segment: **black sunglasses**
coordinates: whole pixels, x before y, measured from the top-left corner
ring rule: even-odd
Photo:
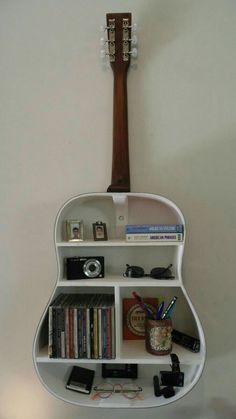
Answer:
[[[142,267],[136,266],[131,266],[127,264],[126,265],[126,270],[123,276],[126,277],[138,278],[148,276],[155,279],[171,279],[175,278],[172,274],[171,269],[170,269],[173,265],[171,264],[166,267],[157,267],[153,268],[150,272],[150,274],[145,274],[144,270]]]

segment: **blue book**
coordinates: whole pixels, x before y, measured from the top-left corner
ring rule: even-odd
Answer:
[[[125,228],[125,232],[126,234],[147,233],[183,233],[183,225],[181,224],[143,224],[141,225],[126,225]]]

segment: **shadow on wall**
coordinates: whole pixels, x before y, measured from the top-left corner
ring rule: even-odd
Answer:
[[[181,203],[180,207],[185,215],[187,223],[187,236],[184,260],[184,280],[188,290],[188,283],[191,290],[190,297],[194,296],[193,305],[197,304],[200,316],[204,324],[205,334],[209,338],[208,347],[210,355],[216,357],[230,353],[234,350],[232,344],[232,331],[234,327],[232,315],[232,308],[235,304],[235,280],[232,270],[235,263],[235,235],[231,233],[235,223],[236,203],[234,198],[235,194],[235,186],[233,180],[236,174],[235,163],[236,146],[234,133],[218,132],[215,138],[207,139],[205,143],[201,141],[191,149],[184,150],[183,148],[170,155],[166,155],[162,161],[157,155],[158,162],[151,161],[145,175],[140,176],[141,183],[139,189],[145,191],[145,180],[154,173],[156,177],[157,190],[146,192],[160,193],[176,202]],[[219,339],[219,328],[223,329],[223,339]],[[227,327],[225,327],[225,319],[227,319]]]
[[[215,412],[213,418],[216,419],[220,419],[224,418],[231,419],[235,419],[236,417],[236,407],[229,404],[225,399],[221,398],[212,398],[209,405],[211,411]]]
[[[190,287],[190,296],[203,322],[210,358],[233,353],[232,334],[234,328],[231,309],[234,304],[235,279],[232,272],[235,260],[235,237],[232,231],[235,226],[236,205],[234,180],[236,176],[235,160],[236,148],[235,138],[236,132],[233,123],[232,105],[234,97],[234,87],[224,80],[224,73],[219,60],[219,50],[205,66],[204,61],[206,52],[211,52],[211,38],[208,33],[206,19],[202,20],[203,33],[198,45],[200,57],[192,55],[193,65],[188,59],[182,63],[186,52],[180,48],[180,57],[171,57],[174,52],[170,49],[165,57],[165,66],[169,63],[178,64],[177,70],[173,69],[165,76],[160,55],[153,62],[160,77],[146,65],[147,71],[138,72],[130,78],[131,90],[131,102],[136,105],[130,121],[130,146],[131,190],[161,194],[173,200],[182,210],[186,218],[187,226],[187,237],[184,260],[184,277],[187,291]],[[146,33],[141,42],[139,67],[144,67],[147,62],[186,32],[186,25],[191,25],[194,5],[190,2],[175,3],[170,1],[163,3],[152,1],[142,14],[142,33]],[[188,31],[191,38],[190,44],[184,44],[182,48],[194,46],[195,32]],[[201,46],[205,36],[209,41],[205,50]],[[223,329],[223,338],[219,340],[219,328]],[[213,76],[211,70],[211,63],[215,63]],[[165,94],[163,107],[160,94]],[[170,84],[163,90],[162,82]],[[191,12],[191,19],[183,18]],[[149,78],[145,84],[144,73]]]
[[[177,406],[175,410],[174,417],[171,413],[170,417],[167,413],[166,419],[181,419],[186,416],[186,411],[188,416],[192,419],[221,419],[225,418],[230,419],[236,419],[236,411],[235,407],[231,406],[225,399],[214,398],[210,400],[210,403],[206,407],[202,407],[198,405],[179,408]]]

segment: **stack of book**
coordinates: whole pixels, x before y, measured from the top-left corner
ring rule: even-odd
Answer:
[[[48,354],[50,358],[66,358],[111,359],[115,358],[115,318],[114,295],[110,294],[60,294],[49,307],[48,316]]]
[[[184,229],[182,224],[142,224],[140,225],[125,225],[125,231],[126,241],[183,241]]]

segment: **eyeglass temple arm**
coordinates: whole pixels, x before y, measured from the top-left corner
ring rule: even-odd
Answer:
[[[126,392],[124,393],[135,392],[140,392],[142,391],[142,387],[138,386],[137,389],[124,389],[126,390],[120,389],[115,389],[117,388],[109,389],[100,388],[96,386],[92,389],[94,389],[94,391],[100,392],[104,392],[108,393],[110,392],[115,393],[119,393]]]

